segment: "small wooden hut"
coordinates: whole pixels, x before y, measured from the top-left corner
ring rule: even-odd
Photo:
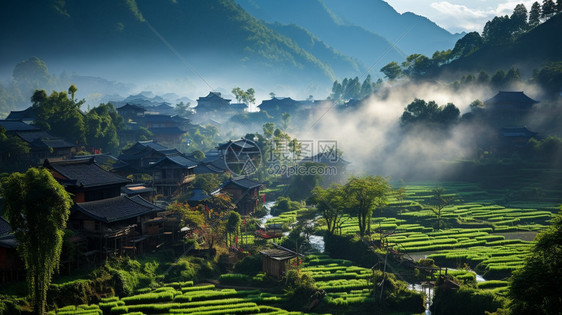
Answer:
[[[281,278],[289,268],[291,260],[295,259],[299,257],[304,257],[303,255],[285,248],[281,246],[275,246],[278,248],[260,251],[260,254],[262,254],[263,270],[266,274],[277,278]]]

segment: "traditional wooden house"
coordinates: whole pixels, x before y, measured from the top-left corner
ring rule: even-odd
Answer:
[[[532,99],[526,95],[521,91],[501,91],[497,94],[484,102],[486,115],[491,124],[498,127],[515,127],[525,125],[527,116],[530,112],[534,104],[538,103],[538,101]]]
[[[185,193],[187,184],[191,182],[195,177],[194,171],[198,163],[180,154],[174,154],[172,155],[167,155],[150,165],[150,168],[153,179],[153,186],[157,194],[162,194],[167,197],[179,193]]]
[[[243,215],[251,214],[256,210],[259,205],[260,197],[260,189],[263,185],[263,184],[248,178],[241,178],[237,179],[231,179],[223,183],[219,188],[219,192],[229,194],[233,203],[236,207],[236,211]]]
[[[120,188],[130,182],[129,179],[116,175],[105,170],[94,162],[94,158],[85,159],[58,161],[57,162],[46,159],[43,166],[52,172],[53,177],[63,185],[67,191],[73,195],[74,202],[86,202],[116,197],[121,194]]]
[[[6,120],[18,120],[23,122],[27,124],[32,124],[36,117],[36,110],[31,106],[27,108],[27,109],[19,111],[11,111],[9,115],[6,118]]]
[[[285,275],[286,271],[290,269],[293,261],[298,264],[297,259],[304,256],[303,255],[288,249],[281,246],[275,246],[278,248],[272,249],[263,250],[259,252],[262,256],[262,269],[266,274],[274,277],[280,279]]]
[[[280,98],[275,97],[268,100],[264,100],[258,107],[261,111],[265,111],[270,115],[277,118],[281,117],[282,113],[287,113],[294,114],[297,110],[302,104],[302,102],[294,100],[290,97]]]
[[[129,148],[122,151],[122,153],[119,157],[119,159],[127,163],[131,167],[131,171],[143,173],[141,172],[149,173],[150,171],[148,168],[153,164],[167,155],[177,155],[181,153],[177,149],[173,149],[163,146],[152,140],[147,141],[139,141]]]
[[[223,98],[220,92],[211,92],[205,97],[201,97],[197,99],[197,105],[195,109],[198,115],[211,112],[223,113],[232,111],[230,104],[231,100]]]
[[[125,120],[126,121],[132,120],[133,121],[137,121],[143,118],[144,116],[146,111],[144,107],[132,104],[127,103],[127,104],[123,106],[116,109],[119,115],[121,115]]]
[[[17,132],[16,135],[21,139],[28,144],[30,150],[28,154],[29,158],[39,163],[48,158],[51,159],[68,159],[78,151],[78,145],[70,143],[60,138],[55,137],[44,131],[29,131],[27,132]]]
[[[150,239],[151,235],[158,235],[158,231],[151,230],[149,234],[145,224],[164,209],[148,202],[140,196],[118,196],[116,197],[86,202],[78,202],[71,209],[71,214],[69,218],[69,227],[81,233],[87,240],[87,253],[97,252],[106,255],[130,255],[141,254],[146,248],[151,246]]]

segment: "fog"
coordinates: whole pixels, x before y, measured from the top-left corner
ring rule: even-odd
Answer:
[[[448,130],[430,128],[420,125],[406,132],[400,125],[400,118],[406,106],[416,98],[437,102],[441,106],[453,102],[461,111],[461,115],[469,111],[468,105],[476,99],[484,100],[494,95],[487,89],[466,89],[454,92],[448,88],[439,84],[423,84],[401,83],[394,86],[386,86],[368,100],[365,106],[356,111],[344,113],[333,108],[323,108],[318,110],[302,129],[294,131],[299,139],[315,140],[328,139],[337,141],[338,146],[343,152],[343,159],[352,163],[349,167],[355,175],[363,175],[367,174],[389,176],[396,180],[408,178],[425,178],[440,179],[451,170],[451,161],[472,158],[476,154],[475,131],[479,133],[486,132],[483,126],[459,124]]]

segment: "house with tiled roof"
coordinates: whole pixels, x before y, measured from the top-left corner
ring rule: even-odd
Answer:
[[[222,184],[219,188],[218,192],[228,194],[236,207],[236,211],[244,215],[252,213],[258,208],[260,199],[260,190],[263,184],[254,180],[244,177],[236,179],[232,178]]]
[[[139,196],[118,196],[110,198],[86,202],[78,202],[71,209],[69,220],[69,226],[86,238],[88,252],[95,252],[100,253],[104,256],[111,255],[132,255],[139,254],[157,240],[148,232],[147,222],[156,217],[158,212],[164,211],[164,209],[149,202]]]
[[[116,109],[119,115],[120,115],[127,121],[129,120],[136,121],[140,119],[145,115],[145,111],[146,111],[144,107],[132,104],[127,103],[127,104]]]
[[[171,155],[167,155],[152,164],[149,168],[153,178],[153,186],[157,194],[162,194],[165,196],[171,196],[180,193],[185,193],[187,186],[195,177],[194,171],[198,164],[197,162],[180,154],[175,154]]]
[[[139,141],[129,148],[123,150],[121,155],[117,158],[129,164],[133,171],[138,172],[147,172],[148,168],[151,165],[167,155],[177,155],[182,154],[177,149],[173,148],[172,149],[161,145],[153,140],[147,141]]]
[[[23,263],[19,257],[16,249],[17,247],[17,241],[13,233],[11,226],[7,220],[0,216],[0,283],[3,283],[19,281],[25,279],[25,271]]]
[[[484,102],[485,106],[485,111],[487,118],[494,126],[502,128],[505,127],[516,127],[525,125],[527,117],[534,105],[539,102],[529,97],[522,91],[500,91],[494,96]]]
[[[68,192],[72,194],[74,202],[85,202],[98,200],[115,197],[120,195],[121,187],[129,183],[130,180],[107,171],[94,162],[94,158],[84,159],[57,161],[53,161],[46,159],[43,166],[52,172],[54,178],[62,184]]]

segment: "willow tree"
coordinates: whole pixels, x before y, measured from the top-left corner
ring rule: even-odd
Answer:
[[[44,314],[47,290],[54,272],[58,269],[63,240],[64,232],[72,203],[71,197],[53,177],[49,171],[45,169],[30,168],[25,174],[13,173],[2,181],[2,194],[5,199],[5,213],[14,231],[18,243],[17,250],[24,262],[27,274],[27,280],[30,291],[35,313]]]
[[[369,176],[363,178],[351,177],[348,182],[344,185],[344,191],[346,198],[346,208],[347,212],[357,217],[360,236],[363,237],[365,234],[370,235],[371,220],[373,211],[385,205],[387,201],[387,194],[390,190],[390,187],[385,178],[378,176],[377,177]]]

